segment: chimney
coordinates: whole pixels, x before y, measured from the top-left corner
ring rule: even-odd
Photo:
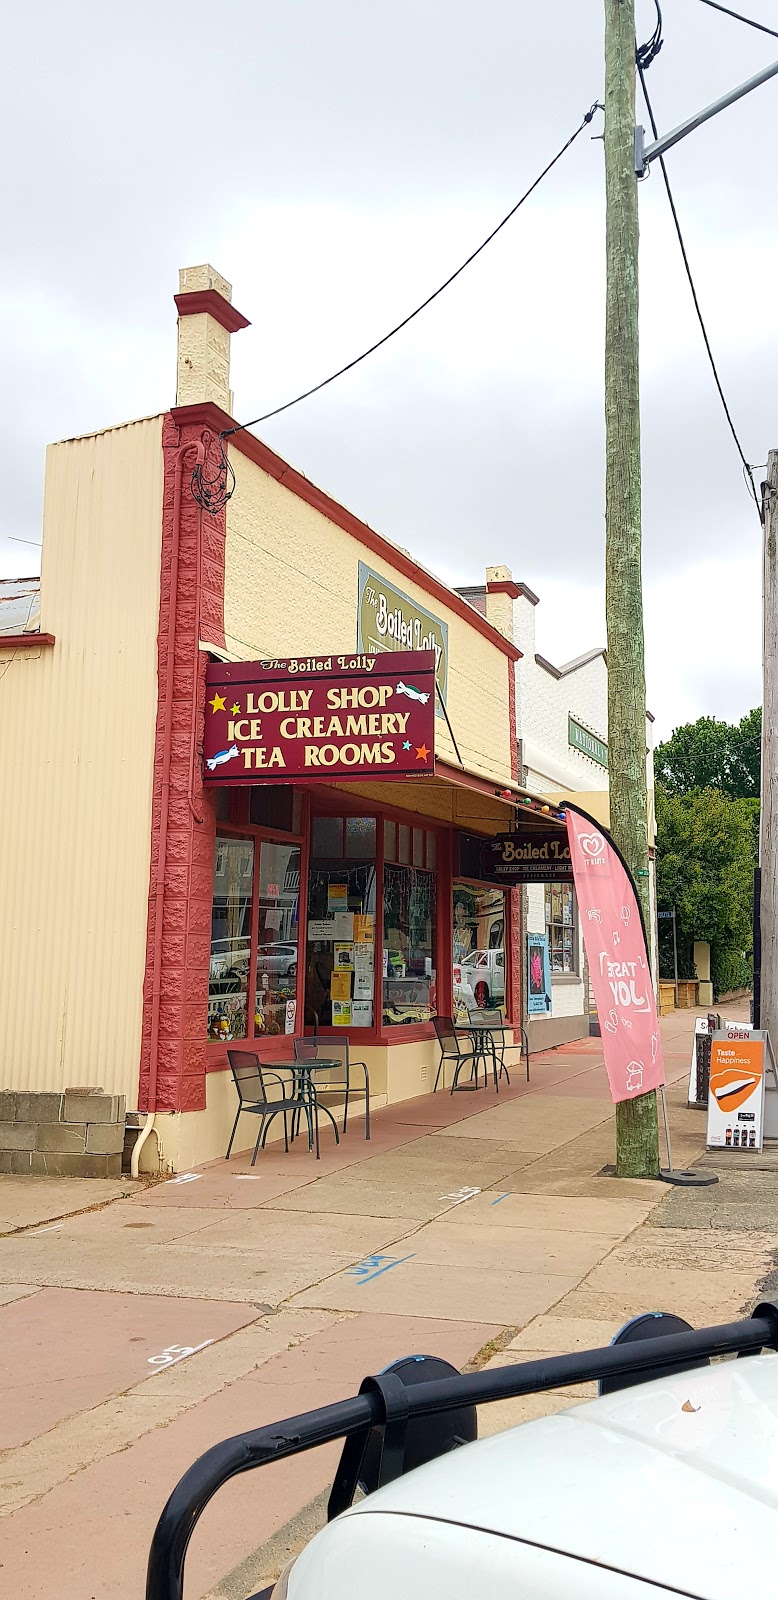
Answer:
[[[486,617],[490,624],[512,642],[514,641],[514,603],[521,593],[521,587],[513,580],[511,570],[506,566],[486,567]]]
[[[230,390],[230,335],[249,326],[249,321],[232,307],[232,286],[209,264],[182,269],[179,273],[179,292],[174,298],[179,313],[176,400],[178,406],[212,402],[231,416],[233,412],[233,396]]]

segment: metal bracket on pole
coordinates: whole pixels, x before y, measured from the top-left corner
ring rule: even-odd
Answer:
[[[710,105],[687,119],[666,135],[649,144],[645,145],[645,130],[639,126],[635,131],[635,171],[638,178],[645,177],[652,160],[661,156],[669,149],[705,122],[778,74],[778,61],[775,61]]]

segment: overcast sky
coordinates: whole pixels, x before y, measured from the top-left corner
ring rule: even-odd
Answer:
[[[36,571],[40,527],[45,442],[160,410],[174,401],[177,267],[208,260],[234,284],[234,302],[253,325],[233,339],[232,382],[240,421],[280,404],[359,352],[426,296],[493,227],[603,92],[601,0],[378,0],[233,0],[231,5],[138,0],[130,7],[41,0],[34,18],[17,6],[4,21],[6,185],[0,311],[5,358],[0,574]],[[602,145],[586,133],[484,255],[430,310],[354,373],[261,430],[267,442],[368,521],[454,584],[482,581],[484,565],[504,562],[539,594],[538,649],[559,664],[604,641],[603,399],[604,225]],[[736,719],[760,700],[760,529],[708,370],[657,168],[640,189],[645,588],[649,699],[660,735],[703,712]],[[709,331],[748,460],[760,465],[777,442],[778,244],[773,213],[777,79],[672,150],[667,161]],[[648,81],[661,131],[776,58],[778,43],[691,0],[664,0],[665,44]],[[776,27],[776,0],[742,0],[751,15]],[[654,0],[637,0],[641,37],[653,30]]]

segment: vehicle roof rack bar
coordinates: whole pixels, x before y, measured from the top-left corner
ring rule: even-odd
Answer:
[[[655,1377],[657,1369],[712,1356],[757,1354],[761,1349],[778,1349],[778,1303],[762,1302],[748,1320],[488,1370],[418,1384],[407,1390],[408,1417],[424,1417],[464,1406],[483,1404],[622,1374],[646,1372]],[[184,1563],[191,1534],[207,1504],[223,1485],[236,1475],[360,1432],[386,1421],[386,1407],[376,1388],[355,1397],[232,1437],[210,1448],[188,1469],[172,1493],[160,1517],[152,1540],[147,1573],[146,1600],[183,1600]]]

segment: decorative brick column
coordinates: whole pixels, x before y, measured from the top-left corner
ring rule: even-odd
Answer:
[[[152,813],[152,845],[139,1103],[140,1110],[189,1111],[205,1109],[207,1006],[216,807],[212,793],[203,788],[202,771],[206,653],[199,648],[200,638],[224,646],[223,608],[226,513],[203,513],[191,493],[191,474],[200,454],[208,472],[214,470],[219,447],[214,430],[202,425],[210,407],[190,406],[166,416],[163,427],[164,482],[158,674],[159,685]]]

